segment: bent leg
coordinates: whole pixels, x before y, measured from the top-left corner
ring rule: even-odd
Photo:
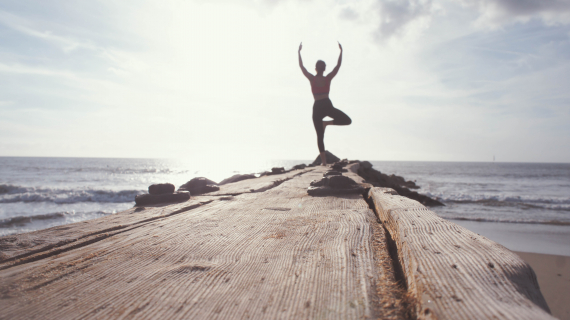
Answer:
[[[342,111],[333,107],[331,107],[328,112],[327,116],[328,116],[333,119],[333,125],[349,125],[353,122],[352,121],[348,115],[347,115]]]

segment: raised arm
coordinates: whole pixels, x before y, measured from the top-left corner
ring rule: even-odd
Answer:
[[[299,61],[299,65],[302,71],[305,76],[306,77],[307,77],[310,81],[313,76],[312,74],[307,71],[303,64],[301,56],[302,42],[299,47],[298,54]]]
[[[339,45],[340,52],[337,64],[335,67],[326,77],[331,79],[335,77],[336,75],[337,74],[342,62],[342,55],[343,51],[342,47],[340,43],[338,43]]]

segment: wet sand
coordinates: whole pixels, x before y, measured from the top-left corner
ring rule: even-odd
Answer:
[[[543,224],[509,223],[487,222],[481,222],[457,220],[449,220],[464,227],[489,239],[499,243],[513,251],[547,254],[566,256],[570,256],[570,226],[551,225]]]
[[[570,257],[566,256],[542,254],[522,252],[516,252],[521,258],[531,265],[537,276],[540,288],[551,310],[552,315],[562,320],[570,320]]]

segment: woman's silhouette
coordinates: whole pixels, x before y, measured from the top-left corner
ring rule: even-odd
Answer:
[[[317,135],[317,139],[322,165],[327,165],[324,144],[324,133],[327,125],[347,125],[351,124],[351,119],[342,111],[333,107],[332,103],[329,98],[330,84],[332,80],[337,74],[342,62],[342,47],[339,42],[340,53],[336,67],[326,76],[323,75],[326,65],[324,61],[318,60],[316,64],[316,75],[309,73],[303,65],[301,56],[302,44],[301,42],[298,53],[299,57],[299,65],[303,73],[310,80],[313,95],[315,100],[313,107],[313,122]],[[327,116],[332,118],[332,121],[322,121]]]

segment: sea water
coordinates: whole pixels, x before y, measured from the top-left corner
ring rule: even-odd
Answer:
[[[82,221],[116,213],[133,207],[135,195],[147,192],[148,186],[154,183],[172,183],[177,187],[193,178],[202,176],[218,182],[237,173],[259,173],[275,167],[289,168],[300,163],[309,164],[310,160],[267,160],[245,159],[195,160],[82,158],[56,158],[0,157],[0,235],[28,232],[58,225]],[[555,227],[570,225],[570,164],[508,163],[395,162],[371,161],[375,169],[387,174],[395,174],[416,182],[421,187],[416,191],[441,200],[447,206],[431,208],[440,216],[457,221],[481,221],[508,224],[531,224]]]
[[[409,180],[415,181],[420,188],[416,191],[441,201],[446,206],[430,208],[443,218],[457,220],[488,222],[570,225],[570,164],[542,163],[501,163],[491,162],[487,163],[419,162],[373,162],[373,167],[383,173],[400,175]]]
[[[194,177],[206,177],[217,182],[239,173],[259,173],[265,171],[270,171],[272,167],[282,167],[289,168],[303,161],[270,161],[255,159],[198,159],[191,160],[149,159],[73,158],[0,157],[0,236],[37,230],[59,225],[82,221],[116,213],[133,207],[136,195],[148,192],[148,186],[155,183],[171,183],[178,187]]]
[[[542,163],[486,163],[414,162],[373,162],[374,168],[388,174],[394,173],[403,176],[409,180],[414,180],[421,187],[416,191],[441,200],[446,206],[429,208],[442,217],[448,219],[470,230],[505,246],[510,250],[570,256],[570,164]]]

